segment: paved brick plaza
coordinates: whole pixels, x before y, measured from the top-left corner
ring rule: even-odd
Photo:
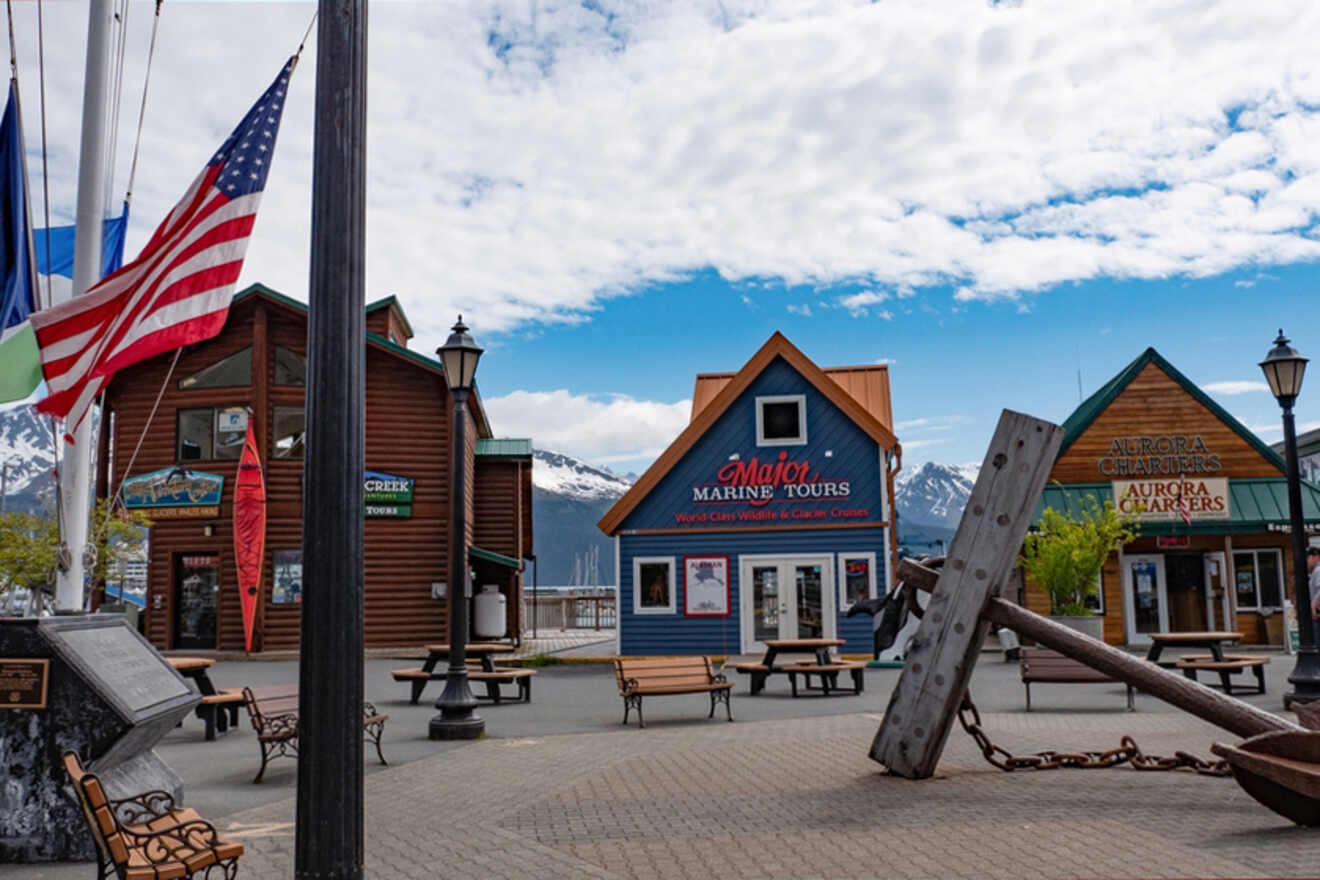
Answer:
[[[1292,877],[1320,875],[1320,835],[1293,827],[1257,805],[1230,780],[1177,773],[1144,773],[1128,769],[1005,774],[986,765],[961,730],[955,730],[937,779],[919,783],[887,777],[864,755],[878,716],[859,713],[820,718],[657,728],[631,734],[580,734],[531,739],[493,739],[372,775],[367,782],[368,875],[374,877],[609,877],[628,878],[767,877],[1022,878],[1095,877]],[[1222,733],[1178,713],[1126,713],[1075,715],[997,713],[984,716],[987,730],[1009,748],[1109,746],[1130,732],[1148,753],[1205,748]],[[242,864],[251,877],[292,875],[292,799],[229,816],[224,825],[242,837],[249,851]],[[443,826],[455,797],[467,805],[457,828]]]

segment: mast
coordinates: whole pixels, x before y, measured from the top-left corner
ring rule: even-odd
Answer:
[[[109,57],[108,43],[113,21],[110,0],[90,0],[76,215],[75,253],[72,296],[82,295],[101,278],[101,253],[106,183],[107,88],[109,80]],[[57,610],[77,611],[82,609],[84,600],[84,556],[88,537],[90,489],[91,418],[90,413],[73,433],[73,443],[66,446],[58,474],[62,516],[62,560],[57,576],[55,603]]]

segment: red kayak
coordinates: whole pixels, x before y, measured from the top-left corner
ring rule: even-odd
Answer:
[[[234,493],[233,518],[234,551],[242,611],[246,649],[250,654],[263,564],[266,515],[266,500],[264,478],[250,417],[246,437],[238,468]]]

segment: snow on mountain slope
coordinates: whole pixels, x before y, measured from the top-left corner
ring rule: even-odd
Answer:
[[[928,461],[918,469],[911,471],[900,471],[895,480],[895,500],[901,522],[956,528],[980,468],[980,464],[944,465]]]
[[[630,481],[607,470],[593,466],[579,459],[552,451],[536,449],[533,453],[533,486],[543,491],[584,501],[612,500],[622,496],[631,485]]]
[[[40,495],[50,491],[54,484],[54,445],[48,420],[38,415],[32,406],[25,404],[10,404],[0,408],[0,469],[3,473],[4,490],[7,502],[7,509],[31,509]]]

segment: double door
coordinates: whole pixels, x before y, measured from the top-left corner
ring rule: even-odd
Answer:
[[[836,620],[832,556],[827,555],[745,556],[740,557],[740,606],[742,610],[742,652],[749,653],[763,652],[765,639],[831,638],[836,636]]]
[[[1149,645],[1151,632],[1202,630],[1232,630],[1228,590],[1225,554],[1221,552],[1209,552],[1200,555],[1201,580],[1193,600],[1203,604],[1204,618],[1191,619],[1187,606],[1171,610],[1166,558],[1163,554],[1123,555],[1122,566],[1127,643],[1131,645]]]

